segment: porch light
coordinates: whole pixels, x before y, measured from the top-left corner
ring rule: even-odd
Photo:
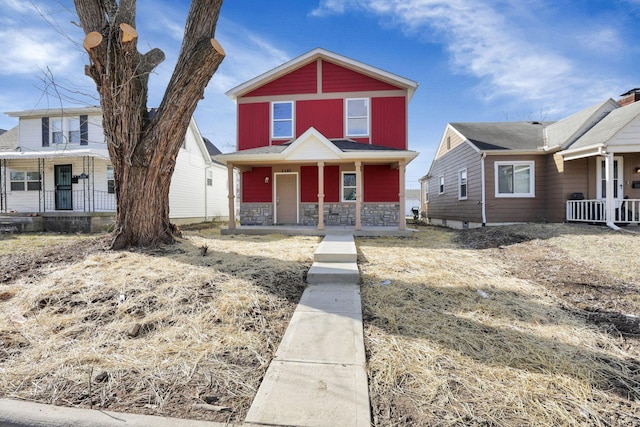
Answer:
[[[267,175],[264,180],[265,184],[268,184],[270,180],[270,179]]]
[[[88,179],[89,177],[90,176],[86,173],[83,173],[78,176],[79,179]]]
[[[640,173],[640,166],[638,167],[636,167],[635,170],[636,173]]]

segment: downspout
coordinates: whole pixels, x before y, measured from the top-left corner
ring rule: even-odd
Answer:
[[[485,162],[486,154],[484,151],[481,155],[481,198],[480,205],[481,203],[482,221],[482,226],[485,227],[487,222],[486,217],[486,202],[485,204],[486,199],[485,178]]]
[[[605,201],[606,217],[606,221],[607,226],[616,231],[621,229],[613,222],[615,213],[614,206],[613,207],[614,202],[613,193],[614,193],[613,174],[613,153],[609,152],[605,152],[605,162],[606,184],[606,194]]]
[[[208,177],[208,171],[211,170],[211,166],[206,166],[205,169],[205,184],[204,189],[205,187],[204,196],[204,222],[207,222],[208,218],[208,181],[207,183]],[[212,175],[212,179],[213,181],[213,177]]]

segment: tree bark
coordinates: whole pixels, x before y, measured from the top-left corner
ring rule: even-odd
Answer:
[[[205,87],[226,55],[214,37],[222,0],[193,0],[188,14],[183,41],[177,64],[159,107],[150,114],[147,104],[149,74],[164,60],[164,53],[156,48],[142,55],[137,49],[137,32],[135,28],[136,0],[74,0],[79,19],[86,36],[84,45],[89,57],[89,64],[84,71],[95,81],[100,96],[105,136],[113,167],[117,205],[115,229],[111,248],[118,249],[133,246],[153,246],[163,243],[173,243],[177,229],[169,221],[169,190],[177,156],[198,101],[203,98]]]

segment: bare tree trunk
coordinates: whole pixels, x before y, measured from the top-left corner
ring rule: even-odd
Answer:
[[[198,101],[203,98],[204,89],[224,58],[225,53],[214,37],[222,0],[193,0],[188,14],[183,42],[178,61],[160,106],[150,115],[147,104],[149,74],[164,60],[164,52],[155,48],[144,54],[138,52],[135,25],[136,0],[74,0],[77,13],[85,33],[84,45],[88,53],[90,62],[85,71],[95,82],[100,96],[105,136],[114,171],[115,190],[117,203],[116,222],[112,245],[113,249],[135,246],[149,246],[174,242],[176,228],[169,221],[169,188],[177,156]]]

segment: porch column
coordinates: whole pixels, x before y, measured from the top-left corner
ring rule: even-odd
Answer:
[[[227,163],[228,175],[228,190],[229,208],[228,206],[229,214],[229,229],[235,229],[235,197],[234,186],[235,188],[234,181],[234,169],[232,163]]]
[[[318,162],[317,166],[318,168],[318,227],[319,231],[324,229],[324,196],[325,198],[324,189],[324,162]]]
[[[606,191],[605,203],[606,217],[607,223],[612,223],[615,221],[614,190],[614,182],[613,153],[607,152],[605,155],[605,163],[606,185]]]
[[[406,219],[405,204],[406,206],[405,197],[405,175],[406,169],[404,161],[400,161],[399,164],[399,222],[398,226],[400,231],[406,229]]]
[[[360,161],[355,161],[356,183],[356,215],[355,230],[361,230],[362,226],[361,225],[361,220],[362,198],[362,171],[361,169],[362,165]]]

